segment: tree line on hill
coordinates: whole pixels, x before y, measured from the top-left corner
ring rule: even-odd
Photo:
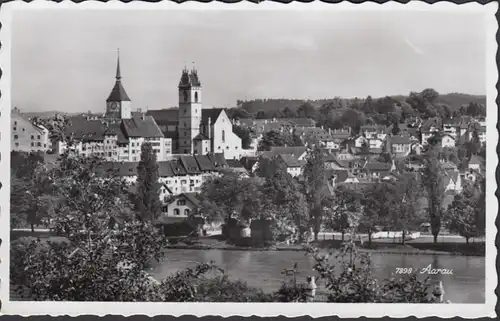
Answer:
[[[409,118],[418,116],[423,119],[438,116],[442,118],[446,118],[463,116],[482,117],[486,116],[486,97],[452,93],[452,94],[441,95],[433,89],[428,88],[420,92],[412,92],[407,96],[388,96],[380,98],[373,98],[369,96],[363,99],[359,98],[345,99],[337,97],[332,99],[316,100],[305,100],[273,99],[242,101],[238,101],[238,107],[227,110],[229,118],[252,118],[259,119],[282,118],[310,118],[315,120],[317,124],[334,129],[350,126],[356,133],[360,126],[366,124],[381,124],[389,126],[393,124],[402,122]]]

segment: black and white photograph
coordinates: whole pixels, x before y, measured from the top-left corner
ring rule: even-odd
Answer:
[[[492,316],[495,300],[495,220],[498,209],[494,172],[497,165],[496,99],[495,27],[490,29],[495,7],[443,5],[398,5],[393,9],[342,10],[345,6],[323,4],[326,10],[259,6],[182,4],[163,11],[160,4],[134,4],[103,3],[86,8],[85,2],[62,9],[56,2],[44,9],[30,10],[32,3],[10,10],[7,32],[8,59],[0,59],[3,72],[1,127],[4,152],[2,159],[1,233],[9,237],[2,271],[6,313],[30,311],[43,307],[44,315],[69,310],[67,303],[84,314],[97,313],[92,302],[109,302],[99,306],[99,313],[128,313],[129,302],[177,302],[186,314],[194,309],[189,303],[246,303],[225,306],[233,313],[263,314],[252,303],[284,303],[272,307],[276,314],[321,312],[331,314],[321,303],[331,303],[355,316],[370,316],[377,309],[381,315],[426,315],[426,309],[439,316]],[[172,314],[159,306],[134,305],[136,314]],[[199,305],[200,313],[213,314],[211,305]],[[368,308],[344,303],[378,303]]]

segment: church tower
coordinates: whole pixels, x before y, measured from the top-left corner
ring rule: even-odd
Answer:
[[[185,68],[184,68],[178,88],[179,90],[179,114],[178,139],[179,153],[184,154],[193,154],[193,139],[200,133],[200,129],[202,114],[202,92],[201,83],[198,77],[197,70],[193,68],[190,72]]]
[[[120,61],[119,56],[119,52],[118,50],[117,66],[116,73],[116,77],[115,84],[109,96],[106,101],[106,117],[110,118],[119,119],[131,119],[131,101],[129,97],[123,87],[121,80]]]

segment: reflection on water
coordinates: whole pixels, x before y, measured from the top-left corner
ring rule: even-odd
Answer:
[[[261,288],[265,291],[269,292],[277,290],[284,278],[281,273],[283,269],[290,268],[297,261],[301,279],[314,274],[312,270],[314,262],[311,257],[302,252],[274,251],[238,251],[216,250],[190,250],[172,249],[167,251],[167,257],[165,262],[155,268],[152,273],[156,278],[160,279],[187,267],[193,267],[198,263],[213,261],[225,270],[229,277],[233,279],[240,279],[247,282],[251,286]],[[374,273],[378,279],[385,279],[393,276],[397,268],[411,268],[420,271],[429,265],[437,269],[453,269],[453,275],[434,275],[430,277],[435,280],[442,280],[445,288],[445,300],[449,300],[454,303],[485,303],[485,261],[483,257],[470,257],[439,255],[402,255],[373,253],[371,257],[374,265]]]

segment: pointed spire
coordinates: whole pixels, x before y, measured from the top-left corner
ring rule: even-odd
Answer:
[[[121,79],[120,65],[119,48],[117,50],[117,62],[116,79],[118,81],[122,80]]]

